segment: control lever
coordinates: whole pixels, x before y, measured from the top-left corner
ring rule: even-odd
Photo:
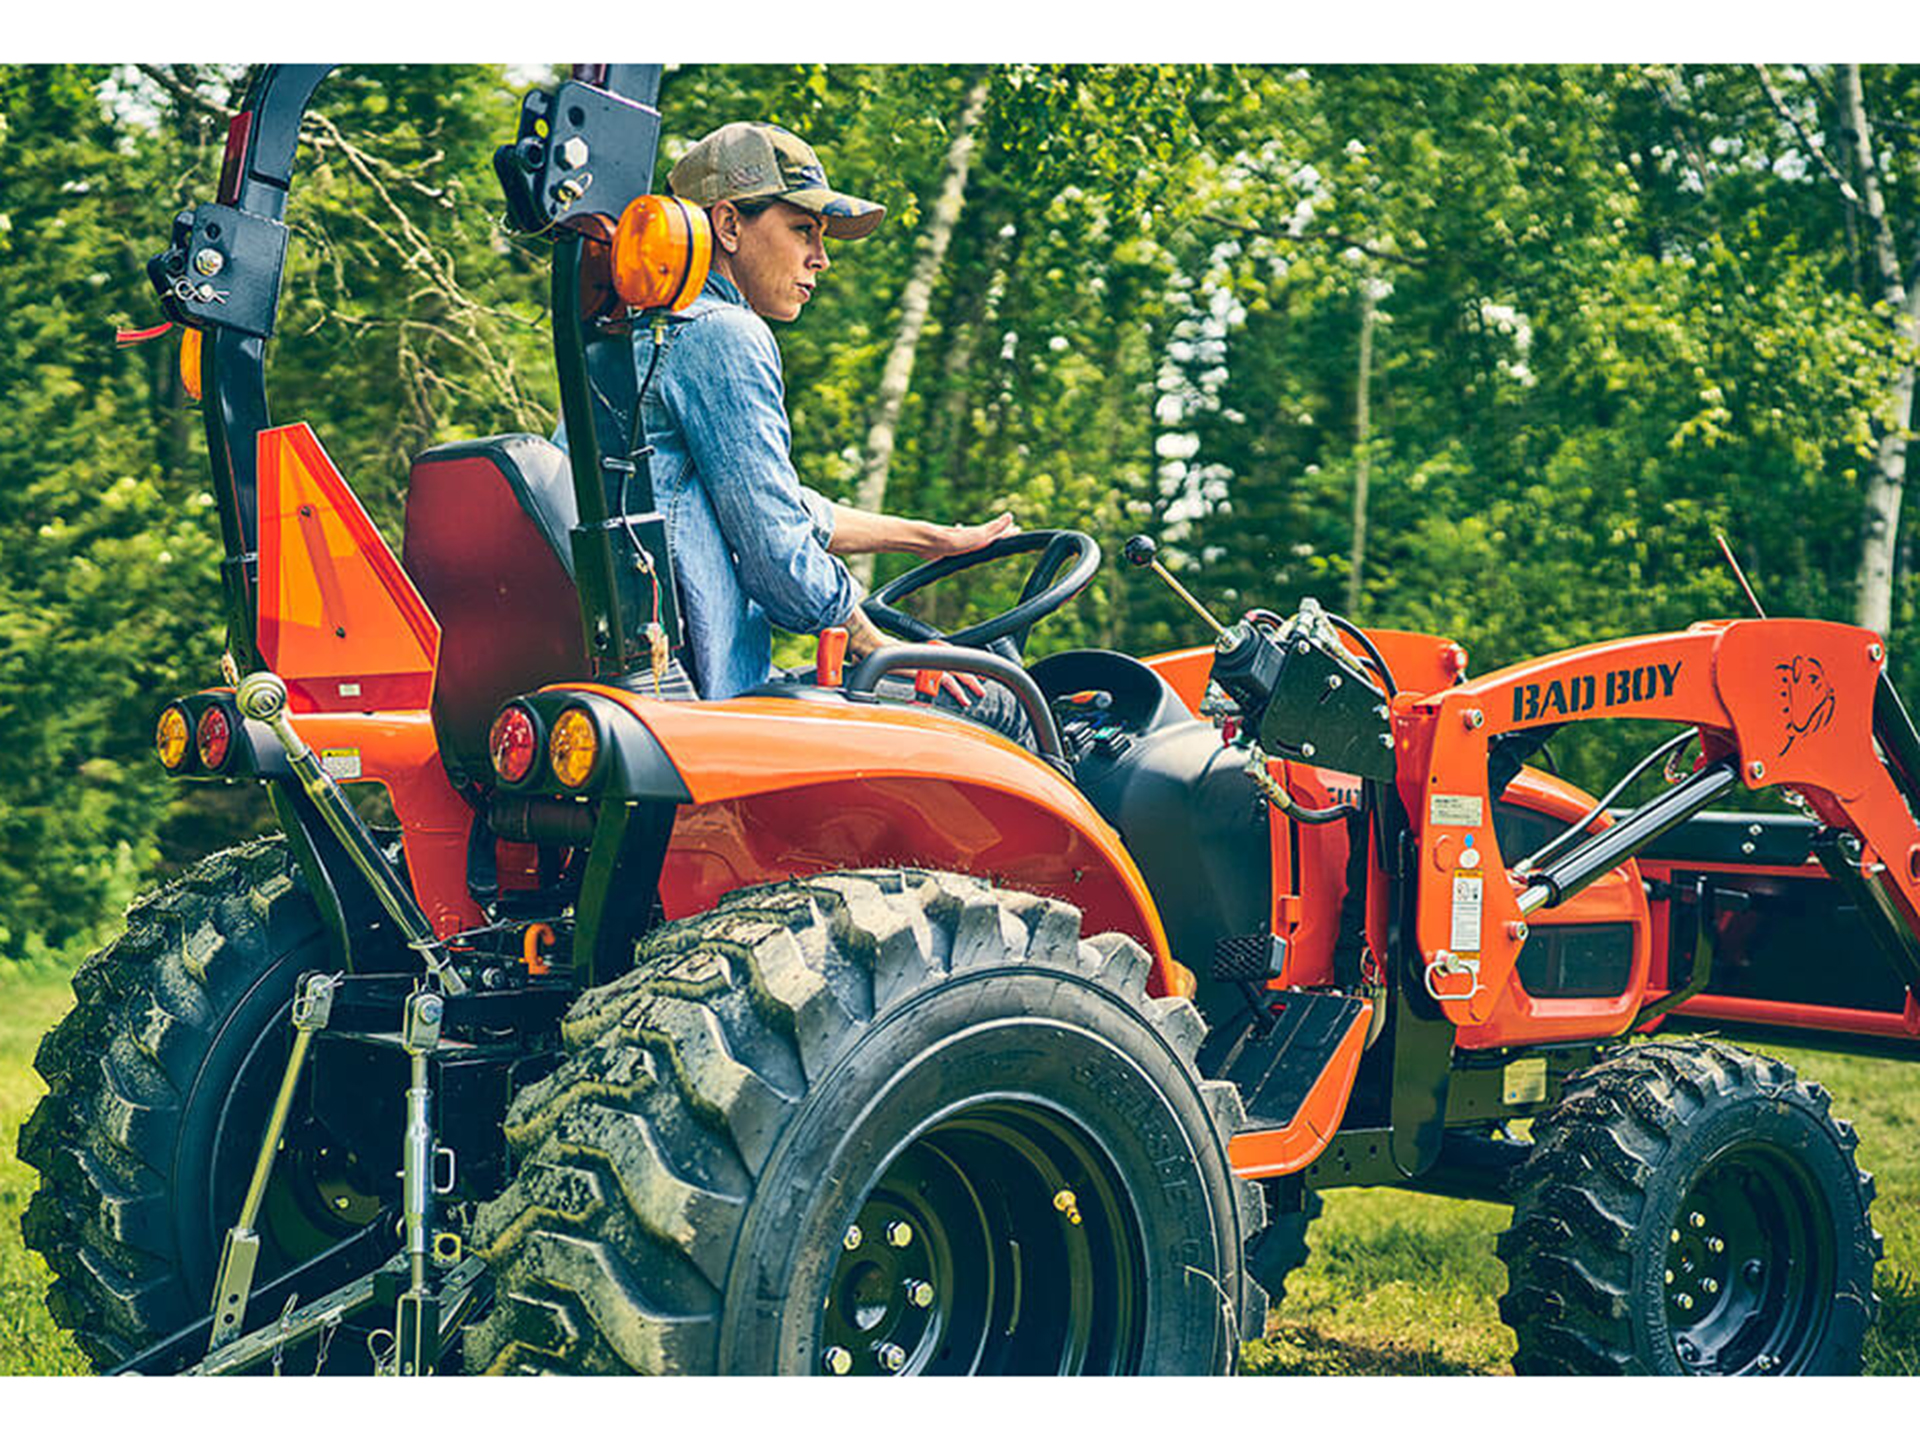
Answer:
[[[1225,635],[1226,629],[1157,559],[1157,545],[1150,536],[1136,534],[1126,542],[1123,552],[1128,562],[1136,566],[1151,568],[1158,577],[1162,580],[1209,625],[1217,636]]]

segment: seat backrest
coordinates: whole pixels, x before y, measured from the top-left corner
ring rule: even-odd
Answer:
[[[436,446],[413,460],[404,520],[402,563],[444,630],[431,709],[443,757],[450,771],[482,783],[490,778],[486,735],[499,706],[510,697],[556,681],[585,678],[589,673],[571,564],[570,535],[578,513],[565,452],[543,437],[506,435]]]

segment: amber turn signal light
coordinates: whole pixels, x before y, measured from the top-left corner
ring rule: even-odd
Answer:
[[[161,711],[156,731],[156,744],[161,762],[169,772],[178,772],[186,762],[192,729],[185,708],[176,702]]]
[[[183,387],[194,402],[202,399],[201,361],[202,335],[198,329],[189,326],[183,328],[178,359],[179,374]]]
[[[565,788],[576,789],[585,784],[593,773],[599,755],[600,743],[596,724],[585,709],[574,707],[563,711],[554,722],[548,744],[549,760],[556,778]]]
[[[712,238],[710,225],[704,212],[673,196],[645,195],[629,203],[618,224],[613,241],[612,266],[615,290],[628,305],[642,309],[683,309],[701,292],[711,262]]]
[[[525,780],[531,772],[538,753],[537,729],[532,714],[523,705],[511,704],[502,709],[490,728],[488,743],[490,759],[497,776],[506,783],[516,784]]]

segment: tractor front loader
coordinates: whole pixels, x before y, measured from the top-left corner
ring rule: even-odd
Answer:
[[[1809,621],[1738,621],[1567,652],[1471,680],[1461,647],[1436,636],[1360,629],[1312,604],[1218,624],[1212,646],[1142,659],[1090,649],[1024,662],[1027,633],[1092,579],[1102,550],[1077,531],[1035,531],[909,572],[870,597],[868,613],[904,642],[845,666],[844,636],[822,635],[816,666],[727,701],[702,700],[685,666],[669,528],[654,506],[633,344],[700,288],[708,240],[700,212],[653,194],[658,67],[587,66],[529,99],[496,163],[513,227],[553,248],[554,341],[568,449],[525,434],[438,446],[415,461],[396,559],[307,425],[271,425],[265,388],[299,123],[325,67],[265,67],[231,129],[218,198],[181,215],[150,273],[169,315],[193,333],[225,549],[228,683],[173,700],[158,721],[161,763],[182,780],[262,783],[283,833],[214,855],[129,912],[126,933],[77,972],[77,1005],[39,1052],[50,1092],[21,1134],[41,1181],[22,1226],[56,1275],[48,1303],[101,1368],[149,1373],[248,1371],[1037,1374],[1226,1372],[1299,1261],[1321,1188],[1389,1184],[1511,1201],[1506,1316],[1523,1370],[1802,1374],[1857,1368],[1879,1250],[1851,1132],[1787,1067],[1718,1042],[1627,1039],[1713,1008],[1903,1044],[1920,1035],[1918,741],[1866,631]],[[1726,992],[1730,978],[1785,974],[1755,917],[1813,885],[1895,968],[1865,1009]],[[1671,720],[1699,739],[1699,762],[1654,801],[1624,815],[1526,762],[1559,725],[1620,717]],[[944,637],[900,605],[924,585],[1018,556],[1031,566],[1018,605]],[[1031,749],[928,703],[939,670],[996,680],[1027,712]],[[1704,808],[1737,787],[1786,786],[1810,817],[1730,821]],[[384,788],[398,828],[367,824],[353,787]],[[1138,536],[1127,556],[1173,582]]]

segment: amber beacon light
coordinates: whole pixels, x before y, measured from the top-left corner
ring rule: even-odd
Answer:
[[[709,222],[703,211],[673,196],[643,195],[628,205],[618,224],[613,243],[612,264],[615,288],[624,302],[639,309],[683,309],[701,292],[711,260],[712,238]]]

